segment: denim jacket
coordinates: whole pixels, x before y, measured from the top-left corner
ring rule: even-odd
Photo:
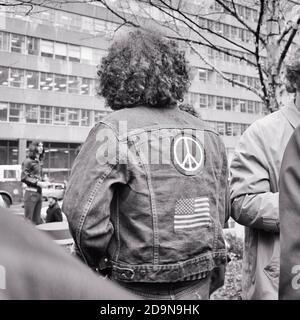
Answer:
[[[112,278],[122,281],[143,282],[173,282],[204,277],[208,272],[227,263],[222,229],[229,215],[228,170],[225,147],[218,134],[205,127],[203,121],[176,108],[151,108],[140,106],[113,112],[91,130],[74,163],[63,203],[63,211],[67,216],[70,228],[80,255],[91,268],[100,270],[109,269]]]

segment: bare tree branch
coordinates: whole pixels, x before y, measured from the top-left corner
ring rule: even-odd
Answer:
[[[239,86],[253,92],[254,93],[260,98],[261,98],[263,101],[264,97],[259,91],[252,87],[244,83],[234,80],[233,79],[228,77],[218,68],[202,55],[192,44],[193,43],[189,43],[189,45],[194,52],[198,55],[203,62],[209,66],[219,74],[223,77],[222,78],[231,83]]]
[[[296,24],[293,28],[293,29],[283,50],[280,56],[279,61],[277,67],[277,72],[279,72],[282,66],[283,62],[290,47],[297,33],[299,25],[300,25],[300,15],[297,20]]]

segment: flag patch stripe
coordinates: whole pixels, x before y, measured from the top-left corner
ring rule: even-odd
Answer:
[[[206,223],[195,223],[191,225],[185,225],[178,227],[180,226],[175,226],[175,229],[183,229],[192,228],[200,226],[204,226],[209,225],[210,221],[209,219]]]

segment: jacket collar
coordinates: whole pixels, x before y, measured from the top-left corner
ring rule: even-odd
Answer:
[[[289,121],[293,128],[296,128],[299,124],[300,126],[300,113],[293,102],[291,102],[288,106],[282,109],[282,111],[287,120]]]

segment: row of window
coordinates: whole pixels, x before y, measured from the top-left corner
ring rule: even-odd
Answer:
[[[94,95],[95,87],[95,80],[89,78],[85,78],[76,76],[48,73],[22,69],[12,68],[0,66],[0,86],[5,86],[21,88],[37,89],[47,91],[51,91],[85,95]]]
[[[11,122],[31,123],[40,124],[62,125],[77,126],[92,126],[99,121],[109,112],[105,111],[80,109],[60,107],[25,104],[14,103],[0,102],[0,121]]]
[[[237,123],[228,122],[210,121],[206,121],[206,123],[221,135],[224,136],[239,136],[243,134],[246,129],[251,125],[247,124]]]
[[[211,70],[203,69],[204,68],[193,67],[192,70],[192,80],[197,80],[203,83],[207,83],[208,82],[212,83],[216,83],[217,86],[230,86],[234,87],[235,85],[234,84],[229,82],[223,78],[220,74]],[[248,85],[255,88],[259,88],[260,84],[258,78],[237,74],[228,73],[224,72],[224,75],[228,78]]]
[[[238,16],[245,20],[251,21],[254,22],[258,22],[258,11],[255,9],[250,8],[246,6],[236,3],[234,3]],[[214,7],[215,11],[220,12],[229,12],[225,10],[222,5],[220,5],[216,0],[214,3]],[[224,5],[225,5],[231,9],[233,10],[234,9],[232,1],[224,0],[223,1]]]
[[[252,113],[259,114],[266,114],[266,110],[262,102],[247,100],[238,99],[227,97],[218,96],[189,92],[187,96],[187,102],[192,105],[196,108],[202,108],[220,110],[238,112],[247,113],[254,114]]]
[[[47,8],[47,9],[36,6],[33,9],[28,15],[27,12],[29,10],[24,10],[24,7],[20,6],[6,6],[0,8],[0,13],[8,17],[20,19],[24,21],[43,24],[48,25],[52,27],[60,27],[71,30],[76,31],[84,32],[96,35],[105,37],[111,39],[112,35],[119,25],[119,24],[108,21],[97,19],[90,17],[68,12],[64,11]]]
[[[41,39],[34,37],[0,31],[0,50],[3,51],[14,52],[23,54],[34,55],[52,58],[67,61],[84,63],[89,64],[96,65],[100,64],[102,56],[106,53],[104,50],[64,43]]]
[[[235,64],[244,65],[250,65],[251,67],[251,64],[242,59],[236,57],[240,57],[248,60],[253,63],[256,63],[255,56],[249,53],[239,51],[225,48],[219,48],[224,50],[227,52],[221,52],[218,50],[209,47],[197,45],[194,45],[197,51],[206,56],[212,61],[216,61]],[[267,63],[267,61],[266,57],[260,57],[261,62],[265,67]],[[196,55],[195,51],[191,48],[187,51],[191,55]],[[234,56],[231,55],[236,55]]]

